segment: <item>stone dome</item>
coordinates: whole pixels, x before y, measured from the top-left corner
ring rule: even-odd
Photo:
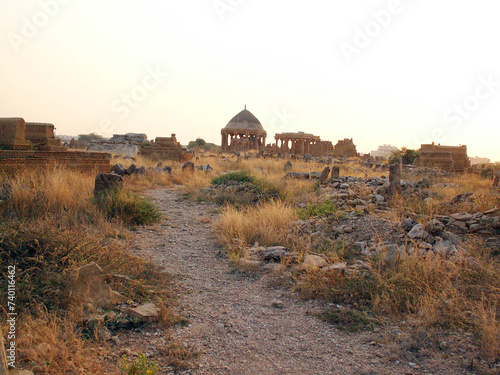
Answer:
[[[245,130],[254,130],[265,132],[265,131],[259,120],[249,111],[247,110],[245,105],[245,109],[240,112],[235,116],[231,119],[224,129]]]

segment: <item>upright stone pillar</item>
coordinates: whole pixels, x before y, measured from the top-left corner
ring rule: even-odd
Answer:
[[[395,163],[391,165],[390,166],[390,170],[389,181],[390,183],[389,192],[391,195],[401,191],[401,168],[399,163]]]
[[[337,179],[339,177],[340,169],[339,167],[335,166],[333,166],[332,169],[331,174],[331,178],[333,179]]]
[[[320,179],[320,184],[325,184],[327,181],[328,177],[330,173],[330,168],[328,165],[327,168],[326,166],[322,172]]]

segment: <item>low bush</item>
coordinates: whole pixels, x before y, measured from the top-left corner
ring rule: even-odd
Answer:
[[[211,183],[214,185],[218,185],[227,184],[232,181],[233,182],[246,182],[253,183],[255,182],[255,178],[249,175],[249,172],[245,170],[241,170],[239,171],[231,172],[224,174],[221,175],[212,179]]]
[[[321,203],[309,203],[303,208],[298,208],[298,215],[300,219],[307,219],[313,217],[318,217],[335,215],[339,218],[341,217],[342,213],[334,203],[330,200],[327,200]]]
[[[108,219],[118,219],[129,225],[141,225],[154,223],[158,221],[161,217],[156,207],[149,201],[147,199],[130,192],[121,191],[119,192],[113,192],[104,195],[95,201],[100,210],[105,214]]]
[[[134,362],[130,362],[126,356],[123,356],[121,360],[121,370],[123,375],[155,375],[159,373],[159,368],[157,364],[151,360],[147,358],[145,354],[139,353],[137,358]]]

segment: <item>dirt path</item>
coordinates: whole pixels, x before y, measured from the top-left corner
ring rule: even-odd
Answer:
[[[153,230],[146,228],[138,230],[135,252],[165,267],[185,289],[181,302],[185,310],[181,313],[189,319],[189,326],[174,329],[173,336],[179,340],[197,348],[202,354],[198,362],[200,366],[188,373],[201,374],[302,374],[455,374],[464,373],[460,368],[419,367],[397,358],[391,352],[389,343],[381,343],[381,333],[368,333],[352,334],[340,331],[310,315],[311,311],[319,311],[317,303],[298,300],[296,296],[284,289],[270,287],[270,276],[265,273],[247,273],[235,271],[228,260],[223,257],[212,233],[212,225],[216,216],[215,207],[205,203],[199,204],[183,199],[180,193],[172,190],[158,189],[147,193],[164,215],[162,223]],[[278,300],[284,302],[281,308],[273,306]]]

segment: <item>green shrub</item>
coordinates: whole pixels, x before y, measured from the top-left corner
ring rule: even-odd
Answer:
[[[313,217],[318,217],[335,215],[341,217],[342,213],[334,203],[330,200],[326,200],[325,202],[321,203],[311,203],[307,204],[305,208],[298,208],[298,214],[300,219],[307,219]]]
[[[212,201],[222,205],[229,204],[237,207],[241,207],[273,200],[286,200],[286,195],[280,189],[264,179],[257,179],[244,170],[241,171],[231,172],[212,179],[212,185],[217,185],[217,188],[205,197]],[[221,185],[229,185],[227,188]]]
[[[403,165],[409,165],[413,164],[418,157],[420,153],[418,150],[406,149],[408,148],[404,147],[402,149],[394,152],[391,156],[389,162],[391,164],[399,162],[399,159],[401,159]]]
[[[159,373],[159,368],[157,364],[149,359],[143,354],[139,353],[137,359],[132,363],[130,363],[127,357],[123,356],[121,360],[121,370],[123,375],[155,375]]]
[[[95,201],[98,206],[104,213],[108,219],[118,219],[129,225],[141,225],[153,223],[159,221],[160,217],[160,214],[156,207],[148,200],[135,194],[124,191],[119,192],[113,192],[104,195]]]
[[[215,178],[211,181],[212,185],[220,185],[227,184],[231,181],[236,182],[246,182],[253,183],[255,182],[255,178],[249,175],[248,171],[244,170],[239,171],[231,172],[222,175]]]

